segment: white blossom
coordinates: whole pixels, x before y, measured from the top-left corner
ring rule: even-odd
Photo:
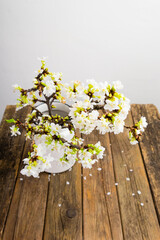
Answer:
[[[143,133],[144,129],[145,128],[146,128],[148,124],[145,117],[142,116],[140,120],[140,129]]]
[[[60,79],[61,79],[63,74],[60,72],[55,73],[55,71],[52,76],[54,77],[54,81],[58,82],[59,84]]]
[[[27,164],[24,168],[25,169],[23,169],[19,172],[23,175],[25,175],[29,177],[32,176],[36,178],[39,178],[39,173],[36,168],[28,169],[28,168]]]
[[[21,135],[21,132],[20,132],[18,127],[14,125],[11,127],[10,128],[11,132],[11,136],[14,136]]]
[[[98,83],[99,82],[97,82],[93,79],[87,79],[86,81],[88,85],[89,85],[89,84],[93,86],[92,88],[94,89],[98,89],[99,88]]]
[[[122,95],[122,99],[121,97],[119,105],[121,109],[119,113],[119,117],[121,117],[121,119],[125,120],[127,116],[130,109],[130,100]]]
[[[20,90],[21,88],[18,84],[15,84],[11,86],[14,88],[14,92],[16,90]]]
[[[43,88],[43,93],[48,97],[52,95],[52,94],[56,92],[56,87],[54,83],[51,79],[47,78],[43,80],[43,82],[45,85],[44,90]]]
[[[118,103],[119,105],[119,103],[117,98],[116,97],[114,101],[112,100],[106,100],[106,104],[104,105],[104,109],[107,110],[109,110],[110,111],[119,109]]]
[[[79,156],[79,161],[77,162],[81,163],[84,168],[88,168],[91,169],[93,164],[98,160],[90,158],[92,157],[92,153],[91,153],[86,149],[82,151],[79,151],[78,158]]]
[[[62,138],[69,142],[71,142],[72,139],[74,135],[74,131],[70,131],[68,128],[61,128],[59,131],[59,133],[61,137]]]
[[[118,115],[115,119],[113,126],[115,126],[113,128],[114,134],[118,134],[122,132],[123,132],[124,127],[124,123],[123,119],[121,119]]]
[[[97,155],[97,159],[102,159],[103,158],[103,154],[105,150],[106,149],[102,146],[101,145],[100,141],[98,141],[95,145],[96,148],[98,148],[99,152]]]
[[[89,112],[88,118],[89,116],[89,119],[93,121],[96,120],[97,120],[98,116],[99,116],[99,112],[97,110],[93,110],[90,114]]]
[[[103,117],[101,117],[100,120],[99,119],[96,123],[96,125],[97,131],[98,129],[101,134],[105,134],[107,132],[112,132],[112,126],[113,126],[108,120]]]
[[[129,132],[129,137],[131,146],[132,145],[136,145],[138,142],[134,137],[132,133],[133,132]]]
[[[87,134],[91,133],[94,129],[96,125],[96,120],[98,116],[98,115],[97,111],[93,111],[92,113],[88,113],[83,110],[83,107],[80,113],[73,109],[69,114],[72,118],[72,122],[75,128],[79,128],[81,132],[82,133]],[[78,109],[79,111],[79,107],[80,108],[80,110],[82,105],[79,105]]]
[[[51,134],[54,135],[59,135],[59,131],[60,132],[62,128],[59,124],[51,123],[50,127],[51,125]]]

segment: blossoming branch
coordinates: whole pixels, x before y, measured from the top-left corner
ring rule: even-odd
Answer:
[[[111,84],[107,82],[97,82],[93,79],[87,80],[85,84],[77,81],[73,82],[73,86],[66,84],[62,84],[62,73],[55,73],[49,72],[45,65],[45,59],[41,60],[42,65],[33,81],[33,87],[29,89],[24,89],[16,84],[14,88],[20,92],[20,96],[18,99],[17,110],[26,106],[31,106],[32,110],[31,114],[28,115],[24,122],[21,122],[17,119],[11,119],[7,120],[8,123],[12,123],[14,124],[10,127],[12,136],[16,136],[21,134],[21,130],[25,128],[26,134],[26,139],[31,139],[32,141],[31,151],[29,152],[28,157],[23,160],[26,165],[21,171],[22,174],[28,176],[39,177],[39,173],[45,171],[46,168],[50,168],[51,162],[55,160],[48,152],[56,151],[63,153],[63,156],[59,159],[62,163],[76,160],[81,163],[84,168],[92,168],[92,165],[99,159],[103,159],[104,148],[99,141],[95,144],[92,143],[84,145],[83,143],[84,139],[76,135],[76,129],[79,129],[81,134],[90,134],[94,129],[98,130],[100,134],[104,134],[108,132],[113,132],[114,134],[118,134],[124,131],[124,128],[128,129],[130,142],[131,144],[135,144],[139,142],[143,131],[147,126],[146,118],[142,116],[139,122],[132,126],[125,126],[125,120],[130,109],[130,100],[118,91],[123,88],[123,87],[120,81],[116,81]],[[72,103],[69,114],[65,117],[53,114],[56,102],[58,101],[65,104],[66,99],[62,94],[62,89],[63,89],[68,99],[72,100]],[[47,115],[38,109],[38,104],[46,104],[48,111]]]

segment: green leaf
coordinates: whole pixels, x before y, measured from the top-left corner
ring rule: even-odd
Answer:
[[[13,118],[11,119],[6,120],[7,123],[16,123],[16,122]]]

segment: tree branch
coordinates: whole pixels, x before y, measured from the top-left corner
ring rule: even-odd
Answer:
[[[130,129],[132,128],[130,126],[126,126],[124,125],[125,128]]]

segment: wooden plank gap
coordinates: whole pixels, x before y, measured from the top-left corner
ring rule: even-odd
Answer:
[[[84,192],[82,191],[84,191],[83,178],[83,168],[81,164],[81,207],[82,211],[81,209],[82,213],[82,240],[84,240],[84,201],[83,200],[84,196]],[[77,137],[83,138],[83,134],[77,129],[76,131]],[[80,164],[82,163],[77,163]]]
[[[124,237],[124,231],[122,219],[121,207],[120,202],[120,198],[118,190],[118,187],[116,187],[117,198],[118,202],[119,211],[120,215],[120,218],[122,230],[123,239]],[[110,132],[109,134],[110,148],[112,159],[113,169],[115,182],[117,183],[118,181],[115,169],[113,153],[111,141]]]
[[[82,205],[81,203],[82,213],[82,239],[84,239],[84,209],[83,196],[84,198],[83,193],[83,188],[84,190],[83,181],[83,168],[81,165],[81,199]],[[78,164],[80,164],[79,162]]]
[[[113,235],[113,233],[111,221],[109,212],[107,200],[105,201],[106,205],[107,212],[109,223],[111,235],[111,238],[114,240]],[[103,184],[105,179],[104,177],[103,168],[102,171],[102,175],[101,173],[102,181],[104,196],[105,200],[106,198],[106,194],[105,185]],[[101,169],[102,167],[102,161],[104,160],[99,160],[100,162]]]
[[[45,224],[47,215],[48,204],[49,194],[50,185],[50,181],[48,181],[47,195],[46,202],[45,212],[44,221],[43,232],[42,239],[44,239],[45,228]],[[50,176],[51,178],[51,173]]]

